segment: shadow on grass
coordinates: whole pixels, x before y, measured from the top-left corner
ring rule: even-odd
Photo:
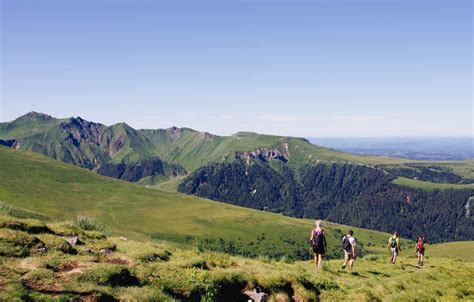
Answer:
[[[368,271],[368,273],[370,273],[374,275],[379,275],[385,277],[391,277],[391,275],[376,271]]]

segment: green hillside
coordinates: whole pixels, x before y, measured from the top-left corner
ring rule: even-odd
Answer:
[[[322,271],[317,272],[311,261],[291,261],[292,258],[304,258],[309,255],[306,241],[314,220],[292,218],[276,214],[248,209],[181,194],[165,192],[101,176],[87,170],[53,160],[37,153],[0,147],[0,210],[12,216],[0,213],[0,300],[13,301],[64,301],[75,300],[98,301],[172,301],[179,300],[212,301],[248,301],[243,292],[259,288],[270,296],[270,301],[338,301],[349,298],[358,301],[470,300],[474,295],[472,281],[474,263],[469,255],[473,242],[459,242],[427,246],[427,258],[424,268],[417,267],[411,242],[403,240],[400,258],[396,265],[389,264],[386,243],[389,234],[325,222],[329,241],[329,258],[341,258],[340,235],[349,228],[353,229],[359,244],[359,257],[352,272],[340,269],[341,259],[327,260]],[[112,233],[113,237],[107,239],[108,233],[97,222],[85,224],[76,219],[78,214],[98,217]],[[64,238],[79,235],[80,245],[70,246]],[[34,217],[41,220],[14,218],[19,217]],[[230,254],[248,255],[254,258],[235,256]]]
[[[4,204],[13,207],[13,213],[18,216],[35,217],[51,220],[65,220],[72,219],[79,214],[100,217],[116,236],[128,236],[138,239],[164,239],[232,253],[252,256],[263,255],[273,257],[308,258],[308,248],[307,239],[314,220],[303,220],[265,212],[247,209],[177,193],[170,193],[100,176],[92,172],[53,160],[36,153],[0,147],[0,201]],[[377,252],[384,247],[388,235],[381,232],[352,228],[365,252]],[[340,256],[339,240],[348,227],[327,223],[330,245],[329,257]]]
[[[406,178],[402,177],[399,177],[392,181],[393,183],[398,185],[411,187],[426,190],[440,190],[455,189],[459,190],[466,189],[470,189],[470,190],[474,189],[474,184],[461,184],[441,183],[437,183]]]
[[[474,273],[474,262],[441,258],[433,255],[438,246],[431,246],[427,248],[429,254],[423,267],[417,266],[411,249],[402,251],[396,265],[388,264],[388,255],[371,255],[357,258],[353,270],[341,269],[341,259],[325,261],[323,269],[318,272],[311,261],[288,262],[283,260],[276,261],[263,258],[251,259],[204,251],[198,248],[188,248],[165,242],[138,242],[129,239],[113,237],[107,238],[103,232],[97,230],[98,224],[82,224],[73,222],[45,223],[33,220],[21,220],[0,214],[0,301],[248,301],[257,288],[268,296],[268,301],[340,301],[344,300],[361,301],[440,301],[471,300],[474,296],[472,277]],[[79,236],[79,244],[67,244],[66,237],[74,235]]]

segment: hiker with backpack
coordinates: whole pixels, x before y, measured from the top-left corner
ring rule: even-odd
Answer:
[[[348,261],[349,263],[349,268],[352,269],[354,261],[356,260],[356,241],[354,237],[352,237],[354,231],[350,230],[349,230],[347,234],[343,237],[342,242],[342,247],[344,251],[344,261],[342,265],[342,269],[345,269]]]
[[[397,236],[397,232],[394,232],[393,236],[390,237],[388,243],[388,248],[390,249],[391,253],[391,263],[394,264],[396,263],[396,260],[399,253],[401,251],[399,239]]]
[[[420,234],[415,245],[415,249],[418,259],[418,264],[419,266],[423,266],[424,261],[424,257],[425,247],[424,249],[425,238]]]
[[[322,257],[326,252],[327,248],[327,244],[323,227],[321,223],[321,220],[316,220],[315,224],[315,228],[313,229],[311,233],[310,240],[312,248],[314,255],[315,264],[318,269],[321,269],[322,265]]]

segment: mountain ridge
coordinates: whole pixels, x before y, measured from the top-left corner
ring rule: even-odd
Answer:
[[[471,217],[466,217],[465,203],[473,194],[474,173],[470,162],[444,162],[436,163],[354,155],[314,145],[303,138],[267,135],[248,132],[239,132],[230,136],[218,136],[188,128],[171,127],[166,129],[135,129],[124,122],[109,126],[87,121],[81,118],[56,119],[44,114],[32,112],[9,123],[0,123],[0,144],[19,149],[34,151],[56,159],[95,171],[100,174],[153,187],[170,180],[175,181],[175,185],[167,185],[182,192],[236,205],[298,217],[312,217],[329,218],[338,223],[372,228],[390,232],[397,229],[407,237],[415,236],[417,232],[427,233],[437,241],[474,239],[474,222]],[[438,227],[450,224],[450,228]],[[424,190],[430,186],[434,190]],[[400,181],[407,178],[411,181]]]

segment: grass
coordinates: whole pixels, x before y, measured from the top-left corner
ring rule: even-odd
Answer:
[[[474,255],[472,252],[474,249],[474,241],[463,241],[459,242],[451,242],[438,244],[427,247],[427,256],[432,257],[439,257],[474,262]]]
[[[248,209],[182,194],[165,192],[101,176],[89,171],[56,161],[36,153],[5,148],[0,148],[0,200],[3,205],[11,206],[13,214],[24,217],[32,217],[53,221],[73,220],[79,215],[99,218],[114,236],[124,236],[142,240],[166,240],[194,246],[204,249],[224,251],[234,254],[253,256],[263,255],[275,258],[286,257],[290,259],[309,257],[308,237],[314,221],[309,219],[298,219],[271,213]],[[361,245],[366,253],[375,253],[383,249],[389,235],[382,232],[352,228]],[[340,257],[339,240],[350,227],[326,222],[326,227],[331,248],[328,252],[329,257]]]
[[[184,179],[184,176],[173,177],[153,176],[149,176],[144,178],[143,178],[136,183],[142,185],[143,185],[149,188],[154,188],[162,191],[171,192],[177,192],[179,183]]]
[[[392,182],[398,185],[406,186],[426,190],[435,190],[458,189],[470,189],[470,190],[474,189],[474,184],[461,184],[439,183],[435,183],[427,181],[416,180],[403,177],[398,177]]]
[[[249,300],[242,294],[246,290],[252,290],[259,287],[269,296],[269,301],[289,301],[290,297],[298,301],[339,301],[349,299],[356,301],[388,301],[469,300],[473,298],[472,276],[474,272],[474,261],[462,261],[435,256],[433,251],[443,249],[444,244],[427,247],[429,255],[423,268],[416,265],[416,259],[408,250],[402,251],[397,264],[389,264],[388,254],[371,255],[357,259],[353,271],[340,269],[341,259],[326,261],[323,270],[317,271],[312,261],[287,262],[262,258],[253,259],[183,247],[167,242],[140,242],[113,237],[97,239],[95,235],[86,230],[80,230],[68,223],[54,223],[45,225],[52,233],[44,234],[29,233],[0,226],[0,245],[10,251],[19,246],[24,250],[23,254],[4,254],[0,256],[0,300],[11,301],[37,300],[48,301],[82,300],[165,301],[183,300],[204,301],[236,301]],[[74,246],[76,254],[58,249],[49,248],[44,252],[38,252],[37,246],[65,243],[63,232],[78,232],[82,244]],[[41,222],[20,220],[0,214],[0,225],[28,224]],[[114,246],[113,251],[106,254],[99,251],[102,246]],[[473,242],[461,243],[465,247],[472,247]]]

